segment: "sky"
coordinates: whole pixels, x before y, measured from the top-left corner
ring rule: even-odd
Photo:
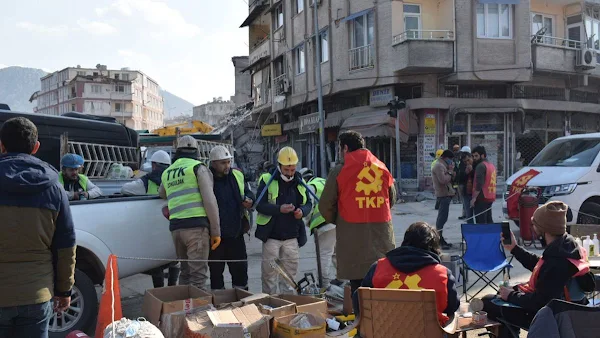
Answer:
[[[81,1],[64,0],[42,1],[21,0],[17,1],[0,0],[0,28],[0,67],[15,66],[38,68],[50,72],[78,65],[87,68],[93,68],[100,63],[111,69],[126,67],[142,71],[157,81],[161,87],[197,105],[221,96],[226,100],[234,93],[234,70],[231,57],[248,55],[248,28],[238,28],[248,14],[248,0],[162,0],[111,0]]]

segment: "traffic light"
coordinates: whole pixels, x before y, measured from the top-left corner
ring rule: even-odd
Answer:
[[[391,117],[397,118],[398,116],[398,111],[399,109],[403,109],[407,106],[406,105],[405,101],[401,101],[396,97],[390,101],[387,106],[390,110],[388,111],[388,115]]]

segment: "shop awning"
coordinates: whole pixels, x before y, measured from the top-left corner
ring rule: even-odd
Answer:
[[[344,22],[349,21],[366,14],[372,11],[373,9],[374,8],[370,8],[365,10],[364,10],[350,15],[342,19],[341,22]]]
[[[261,15],[268,6],[268,1],[260,0],[255,0],[260,3],[255,6],[241,25],[240,28],[250,25],[257,17]]]
[[[270,59],[270,56],[268,55],[266,56],[261,57],[254,62],[250,64],[245,68],[240,71],[240,73],[244,73],[249,70],[253,68],[254,66],[263,61],[266,60]]]
[[[516,5],[520,3],[520,0],[479,0],[479,3],[484,4],[512,4]]]
[[[363,137],[384,137],[395,138],[395,119],[389,116],[387,110],[380,111],[357,113],[345,119],[340,129],[341,131],[348,130],[353,130],[361,133]],[[408,114],[407,110],[399,110],[400,120],[400,132],[401,140],[405,143],[408,139]]]
[[[525,130],[525,110],[520,107],[509,107],[505,108],[491,107],[450,107],[448,114],[448,122],[447,120],[449,134],[452,134],[452,132],[456,115],[461,113],[468,114],[486,114],[503,113],[501,114],[509,113],[513,113],[517,114],[520,120],[521,126],[521,130]]]

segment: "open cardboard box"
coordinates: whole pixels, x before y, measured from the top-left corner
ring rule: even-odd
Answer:
[[[250,292],[240,289],[235,288],[235,289],[216,290],[212,291],[213,299],[213,303],[215,306],[219,306],[223,304],[226,304],[238,302],[247,297],[253,296],[254,294]]]
[[[292,302],[274,297],[267,296],[261,298],[257,297],[254,299],[247,299],[245,304],[256,304],[256,305],[261,313],[269,315],[275,318],[291,315],[296,313],[296,305]],[[260,305],[262,305],[270,307],[270,309],[266,309]]]
[[[290,325],[290,321],[300,314],[295,314],[277,318],[274,321],[273,337],[278,338],[293,338],[297,337],[308,338],[318,338],[325,337],[326,331],[326,320],[318,316],[311,314],[306,314],[311,324],[311,327],[306,329],[301,329]]]
[[[296,304],[296,313],[310,313],[316,315],[314,316],[322,317],[328,313],[328,306],[325,300],[309,296],[285,294],[275,295],[274,297],[288,301]]]
[[[143,303],[143,313],[146,319],[158,327],[162,315],[177,312],[186,311],[212,303],[213,298],[211,294],[191,285],[184,286],[172,286],[147,290],[144,296]]]
[[[213,338],[220,337],[243,338],[247,337],[258,338],[269,338],[270,335],[269,324],[270,317],[260,313],[256,305],[252,304],[238,308],[210,311],[187,316],[186,323],[185,338]]]

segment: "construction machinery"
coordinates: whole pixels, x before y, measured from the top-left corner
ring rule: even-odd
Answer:
[[[183,135],[200,133],[203,134],[207,134],[213,131],[214,127],[202,121],[194,120],[194,121],[175,124],[156,129],[152,132],[161,136],[168,136]]]

